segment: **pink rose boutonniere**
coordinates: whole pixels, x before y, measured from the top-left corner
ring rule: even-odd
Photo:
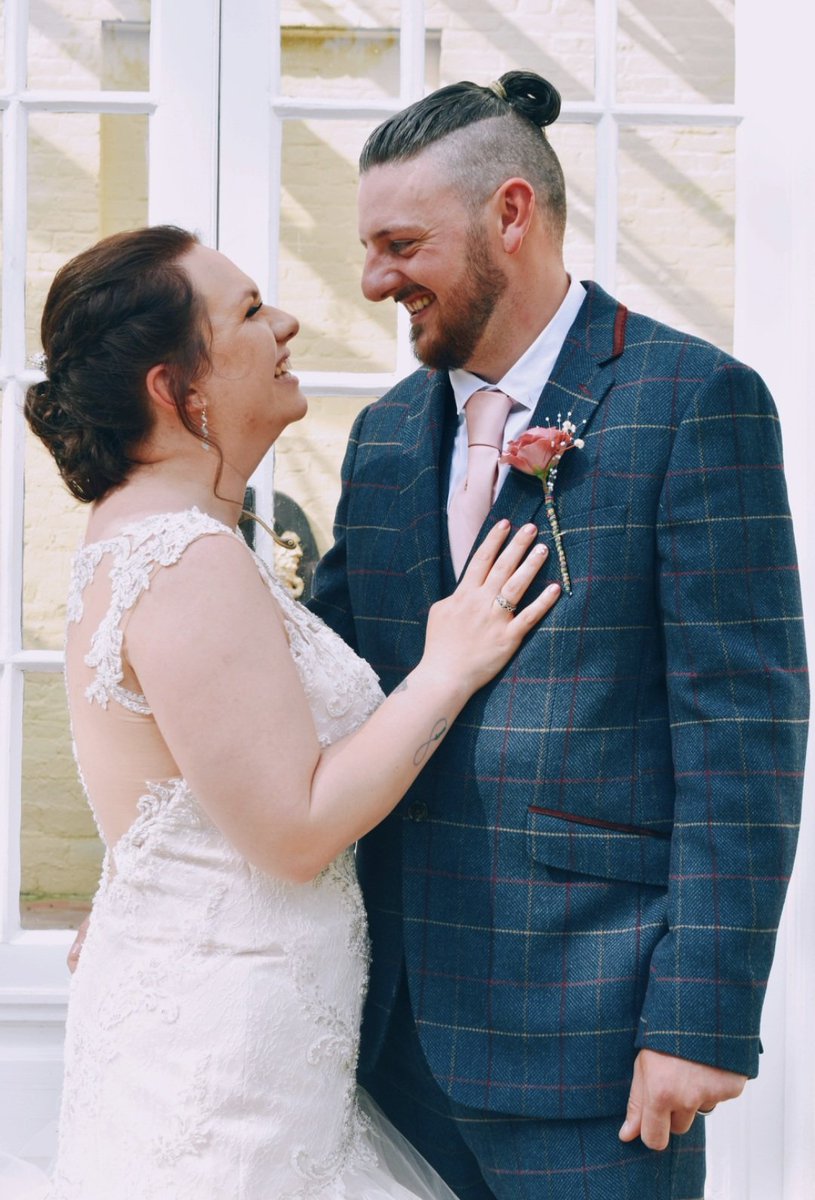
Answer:
[[[569,596],[572,591],[567,562],[553,497],[558,465],[563,455],[571,448],[583,448],[584,440],[574,437],[576,426],[569,420],[569,413],[564,421],[559,416],[557,426],[537,427],[530,428],[519,438],[511,442],[498,460],[503,464],[508,464],[524,473],[533,475],[540,479],[543,486],[546,512],[555,544],[563,586]]]

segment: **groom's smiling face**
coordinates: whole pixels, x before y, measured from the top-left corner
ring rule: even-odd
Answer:
[[[427,365],[441,369],[470,366],[507,286],[507,279],[492,250],[484,214],[473,214],[450,184],[441,179],[434,156],[422,154],[406,162],[376,166],[361,176],[359,192],[359,232],[366,254],[362,277],[362,292],[371,301],[390,299],[402,304],[410,315],[411,340],[418,358]]]

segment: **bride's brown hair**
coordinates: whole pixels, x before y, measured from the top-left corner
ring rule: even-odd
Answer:
[[[73,258],[58,271],[50,288],[42,316],[41,333],[47,378],[28,388],[24,412],[33,431],[48,448],[68,489],[81,501],[94,501],[125,480],[138,461],[133,452],[151,430],[152,418],[146,387],[146,374],[156,364],[166,365],[171,393],[181,421],[199,439],[202,431],[192,422],[187,405],[190,388],[211,369],[207,312],[178,260],[198,243],[196,235],[174,226],[153,226],[110,236]]]

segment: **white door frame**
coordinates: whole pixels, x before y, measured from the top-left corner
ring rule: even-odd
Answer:
[[[810,659],[815,655],[815,525],[812,454],[815,431],[815,346],[813,336],[815,305],[815,168],[811,118],[811,47],[815,38],[815,10],[794,0],[778,0],[770,15],[764,0],[738,0],[736,7],[737,106],[743,116],[737,140],[735,354],[762,373],[775,398],[782,422],[787,480],[795,526]],[[811,1031],[815,997],[815,783],[811,742],[801,835],[762,1021],[764,1052],[760,1074],[739,1102],[724,1106],[708,1121],[713,1148],[708,1194],[712,1200],[811,1200],[815,1184],[815,1057]]]

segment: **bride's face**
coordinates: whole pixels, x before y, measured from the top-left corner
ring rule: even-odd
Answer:
[[[233,447],[239,454],[242,445],[260,458],[288,424],[303,417],[308,406],[296,376],[289,371],[289,343],[300,327],[295,317],[262,303],[255,283],[221,253],[198,244],[180,262],[206,306],[211,328],[211,371],[197,387],[200,398],[206,399],[209,430],[228,458]]]

